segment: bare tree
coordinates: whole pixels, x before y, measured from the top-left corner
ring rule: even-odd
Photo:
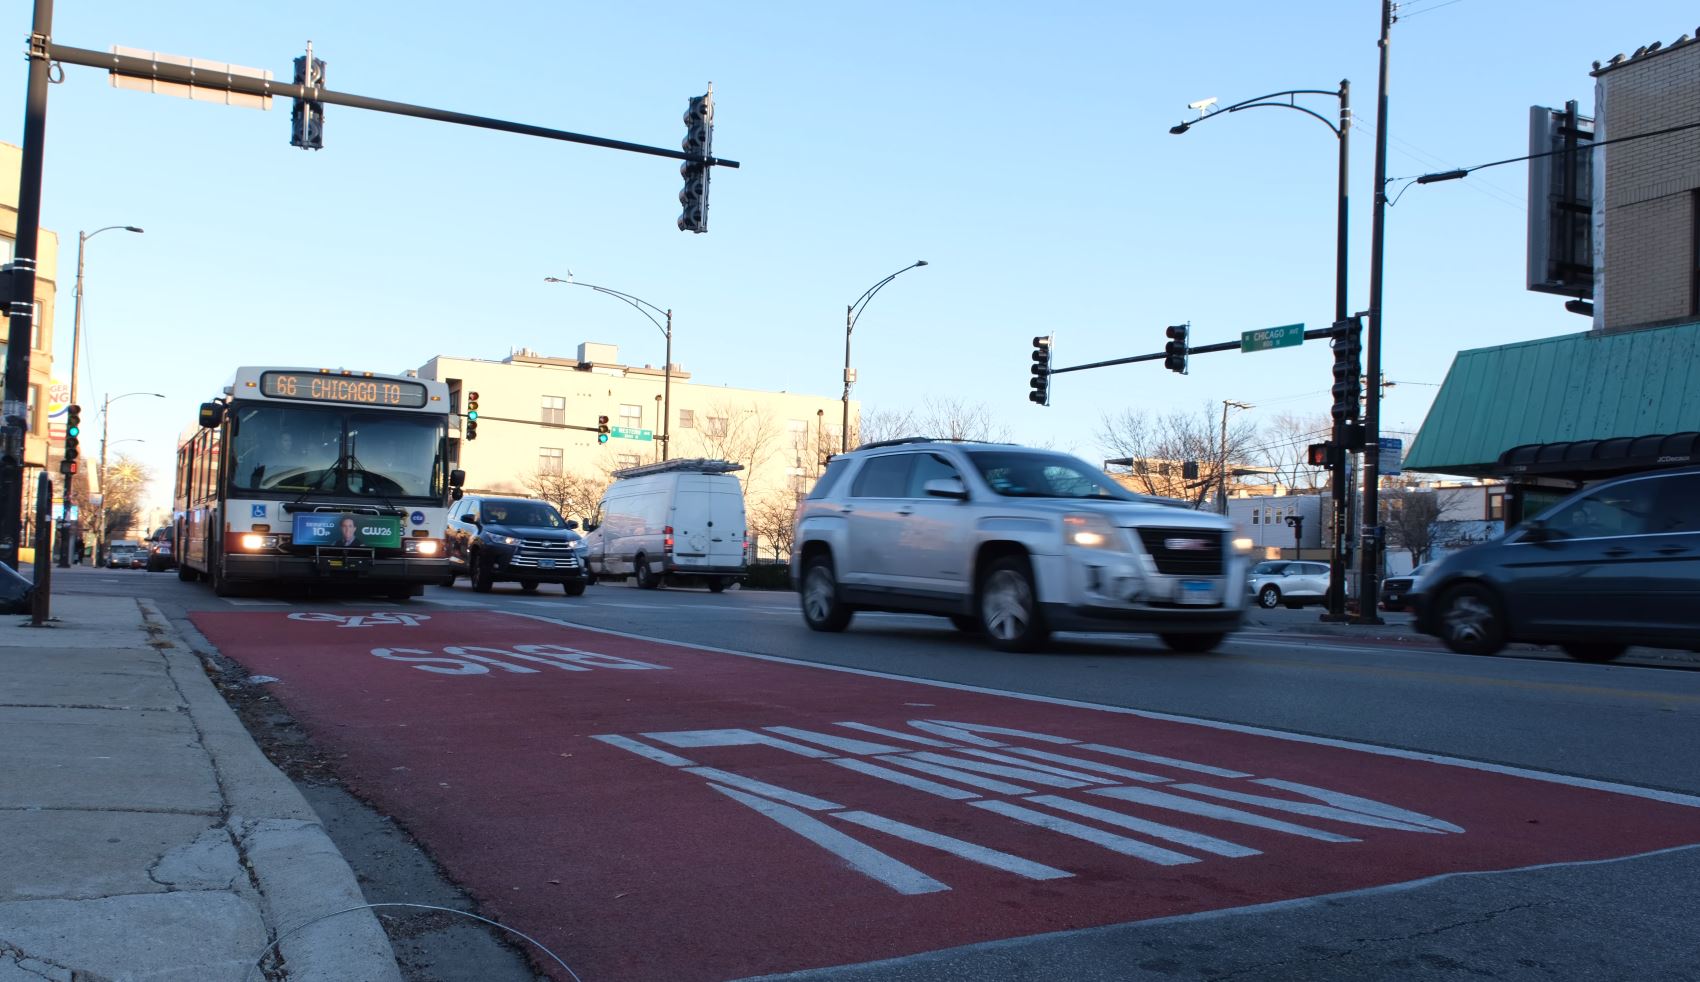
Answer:
[[[136,523],[141,495],[151,476],[151,469],[127,454],[120,454],[104,468],[102,479],[103,508],[106,522],[105,534],[108,541],[125,536]]]
[[[697,456],[726,460],[742,464],[746,481],[782,448],[784,436],[778,421],[753,405],[739,405],[723,402],[714,405],[698,415],[693,432]],[[676,449],[672,456],[683,457],[691,454],[682,447]]]
[[[1124,472],[1113,475],[1123,484],[1138,493],[1190,501],[1197,506],[1217,490],[1224,468],[1230,470],[1250,464],[1249,452],[1256,444],[1256,429],[1249,420],[1230,420],[1224,449],[1219,420],[1213,408],[1207,404],[1196,412],[1176,411],[1160,416],[1129,410],[1102,416],[1098,436],[1100,444],[1113,458],[1128,460]],[[1196,478],[1185,477],[1190,464],[1196,465]]]
[[[1328,487],[1328,472],[1326,468],[1311,467],[1308,461],[1309,444],[1326,441],[1332,433],[1332,423],[1328,417],[1320,415],[1309,416],[1283,412],[1265,424],[1257,435],[1262,444],[1256,455],[1262,465],[1274,469],[1276,482],[1294,493],[1315,493]]]
[[[929,397],[915,413],[915,418],[922,435],[948,440],[997,442],[1009,440],[1009,431],[984,403],[966,403],[961,399],[942,397]]]
[[[770,492],[763,495],[747,508],[746,521],[748,529],[764,545],[770,548],[775,562],[789,555],[793,542],[795,510],[798,499],[793,495],[782,492]]]
[[[1384,488],[1380,492],[1380,519],[1387,531],[1388,545],[1409,550],[1414,565],[1420,565],[1429,559],[1436,541],[1438,523],[1446,504],[1442,499],[1442,492],[1418,487],[1408,483]]]
[[[526,494],[550,502],[564,517],[577,519],[585,526],[599,524],[601,502],[612,479],[606,471],[551,473],[536,471],[521,478]]]

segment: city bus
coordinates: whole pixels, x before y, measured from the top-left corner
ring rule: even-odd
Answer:
[[[451,401],[447,385],[439,381],[344,370],[242,366],[216,399],[201,405],[197,424],[186,430],[178,450],[174,505],[180,579],[207,579],[220,597],[257,585],[317,584],[335,588],[358,585],[401,599],[422,595],[425,584],[450,582],[452,573],[444,549],[446,510],[465,480],[461,471],[449,469]]]

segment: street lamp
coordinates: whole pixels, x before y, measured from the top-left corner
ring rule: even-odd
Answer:
[[[73,343],[70,390],[68,404],[75,405],[77,400],[78,364],[80,349],[80,329],[82,317],[85,248],[88,240],[103,232],[118,229],[140,234],[144,231],[141,227],[127,225],[114,225],[97,229],[92,232],[79,232],[79,244],[74,299]],[[73,527],[68,517],[74,497],[75,474],[66,474],[63,497],[67,547],[61,550],[58,565],[67,568],[70,564],[69,544]]]
[[[1227,456],[1228,452],[1227,427],[1229,409],[1249,410],[1255,408],[1253,405],[1231,400],[1223,400],[1223,408],[1221,430],[1220,459],[1218,474],[1220,513],[1226,515],[1228,511],[1227,484]]]
[[[1352,123],[1349,80],[1342,80],[1337,91],[1296,89],[1267,94],[1215,109],[1211,99],[1190,105],[1201,112],[1200,118],[1171,127],[1170,133],[1179,135],[1208,119],[1246,109],[1269,107],[1294,109],[1322,122],[1337,137],[1338,151],[1335,322],[1341,322],[1349,316],[1347,296],[1349,185],[1349,135]],[[1325,620],[1344,620],[1345,552],[1347,519],[1345,466],[1343,450],[1331,474],[1331,495],[1335,517],[1330,560],[1330,583]],[[1339,116],[1337,122],[1296,102],[1298,96],[1333,96],[1339,100]],[[1344,426],[1335,424],[1332,441],[1343,448],[1345,441]]]
[[[910,270],[928,265],[927,261],[920,260],[891,274],[872,286],[853,303],[847,306],[846,317],[846,334],[843,395],[842,399],[841,452],[848,452],[848,428],[849,398],[854,376],[851,366],[851,336],[856,322],[874,295],[898,276]]]
[[[663,404],[662,411],[662,461],[670,458],[670,399],[672,324],[672,312],[670,308],[665,310],[649,302],[623,292],[596,285],[572,280],[570,271],[567,278],[545,277],[543,282],[585,287],[621,300],[631,306],[651,321],[663,334],[665,339]],[[656,314],[661,315],[664,320],[657,320]]]
[[[108,491],[105,479],[107,460],[109,410],[112,403],[121,399],[137,395],[165,398],[163,394],[154,392],[136,391],[113,396],[109,395],[104,399],[101,413],[102,421],[101,451],[97,475],[101,490],[101,502],[98,513],[96,563],[100,562],[107,544],[106,514],[108,497]],[[142,441],[138,438],[126,438],[117,442],[126,442],[130,440]]]

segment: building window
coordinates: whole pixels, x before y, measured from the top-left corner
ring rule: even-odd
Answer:
[[[1260,524],[1260,508],[1253,508],[1251,514],[1251,525],[1255,526]]]
[[[42,350],[41,326],[42,322],[41,315],[41,305],[39,299],[32,304],[31,335],[31,349]]]
[[[1690,315],[1700,315],[1700,188],[1691,193],[1693,204],[1691,219],[1692,246],[1691,251],[1691,288]]]
[[[618,467],[622,468],[639,466],[642,463],[640,454],[623,453],[616,456],[616,462]]]
[[[787,427],[791,445],[796,449],[800,451],[807,447],[808,439],[808,426],[805,420],[792,419],[788,421]]]
[[[1488,491],[1486,498],[1486,521],[1504,521],[1504,505],[1505,495],[1503,489]]]
[[[707,434],[711,437],[718,438],[725,438],[729,430],[729,420],[725,417],[711,417],[705,417]]]
[[[564,425],[566,416],[565,411],[565,398],[558,396],[543,396],[541,401],[540,420],[543,424],[558,425]]]
[[[633,404],[620,404],[619,409],[619,422],[622,427],[633,430],[638,430],[642,428],[642,406]]]
[[[695,428],[694,411],[689,409],[681,409],[679,412],[679,422],[681,429],[691,429]]]
[[[538,474],[544,476],[561,476],[563,472],[563,450],[559,448],[552,448],[544,447],[539,449]]]

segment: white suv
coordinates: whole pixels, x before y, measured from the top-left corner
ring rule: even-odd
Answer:
[[[792,585],[801,591],[804,619],[815,631],[843,631],[857,609],[945,614],[962,631],[981,632],[1000,650],[1032,650],[1052,631],[1155,632],[1174,651],[1209,651],[1240,625],[1247,598],[1244,587],[1249,540],[1234,541],[1228,520],[1134,495],[1085,462],[1068,454],[1009,445],[909,439],[870,444],[834,458],[798,511],[791,565]]]

